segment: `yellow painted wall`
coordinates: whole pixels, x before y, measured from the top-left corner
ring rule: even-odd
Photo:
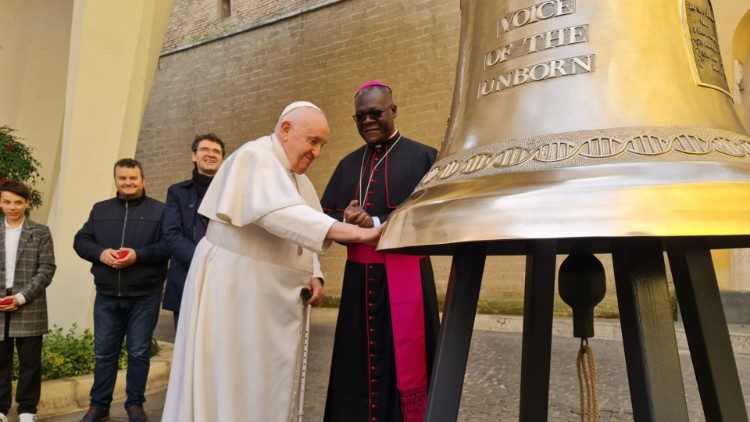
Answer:
[[[62,129],[73,0],[48,1],[44,0],[0,0],[0,99],[0,125],[7,125],[16,129],[26,144],[34,148],[34,155],[41,163],[41,175],[45,180],[35,188],[44,194],[42,207],[32,213],[32,218],[38,221],[46,222],[51,202],[52,189],[55,184],[59,167],[59,142]]]
[[[63,326],[91,326],[93,279],[89,271],[90,264],[78,258],[72,249],[73,236],[85,221],[93,203],[114,196],[112,166],[118,158],[134,156],[142,117],[155,71],[172,4],[172,0],[117,0],[97,1],[75,0],[0,0],[0,84],[1,90],[0,122],[16,127],[36,151],[45,172],[44,200],[45,208],[31,217],[49,225],[52,231],[58,268],[52,285],[48,289],[50,322]]]

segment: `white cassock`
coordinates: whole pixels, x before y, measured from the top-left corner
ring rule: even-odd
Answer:
[[[205,237],[197,246],[186,280],[166,401],[162,419],[167,422],[242,421],[288,421],[296,418],[296,397],[301,359],[301,344],[303,308],[299,290],[308,285],[311,275],[321,277],[317,255],[324,247],[325,236],[335,220],[322,213],[315,190],[306,175],[295,175],[278,139],[273,134],[247,143],[228,157],[213,180],[198,211],[211,220]]]

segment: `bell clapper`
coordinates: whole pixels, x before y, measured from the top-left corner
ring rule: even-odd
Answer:
[[[581,345],[577,358],[577,367],[580,395],[581,421],[599,421],[599,409],[596,385],[596,369],[592,351],[588,343],[588,339],[594,336],[593,308],[604,298],[606,290],[605,276],[604,269],[600,261],[591,253],[574,252],[563,261],[559,273],[559,293],[564,302],[573,308],[574,336],[581,339]]]

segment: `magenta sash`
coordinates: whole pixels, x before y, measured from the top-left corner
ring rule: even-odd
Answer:
[[[357,244],[347,246],[347,256],[349,261],[364,264],[384,264],[387,276],[396,364],[397,384],[401,400],[401,420],[405,422],[422,422],[426,411],[428,384],[425,343],[424,312],[420,266],[421,256],[378,253],[373,246]]]

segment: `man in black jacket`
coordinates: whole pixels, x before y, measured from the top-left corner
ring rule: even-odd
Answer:
[[[91,262],[97,292],[94,305],[94,346],[96,357],[94,379],[90,394],[90,409],[81,421],[87,422],[105,420],[108,416],[117,374],[117,364],[123,340],[127,337],[128,365],[127,369],[125,406],[131,422],[143,421],[147,419],[143,409],[144,395],[149,368],[151,339],[158,318],[161,295],[166,274],[169,250],[161,235],[161,220],[165,204],[144,195],[145,181],[141,164],[133,159],[121,159],[114,164],[114,175],[118,196],[94,205],[87,221],[74,238],[74,249],[81,258]]]

